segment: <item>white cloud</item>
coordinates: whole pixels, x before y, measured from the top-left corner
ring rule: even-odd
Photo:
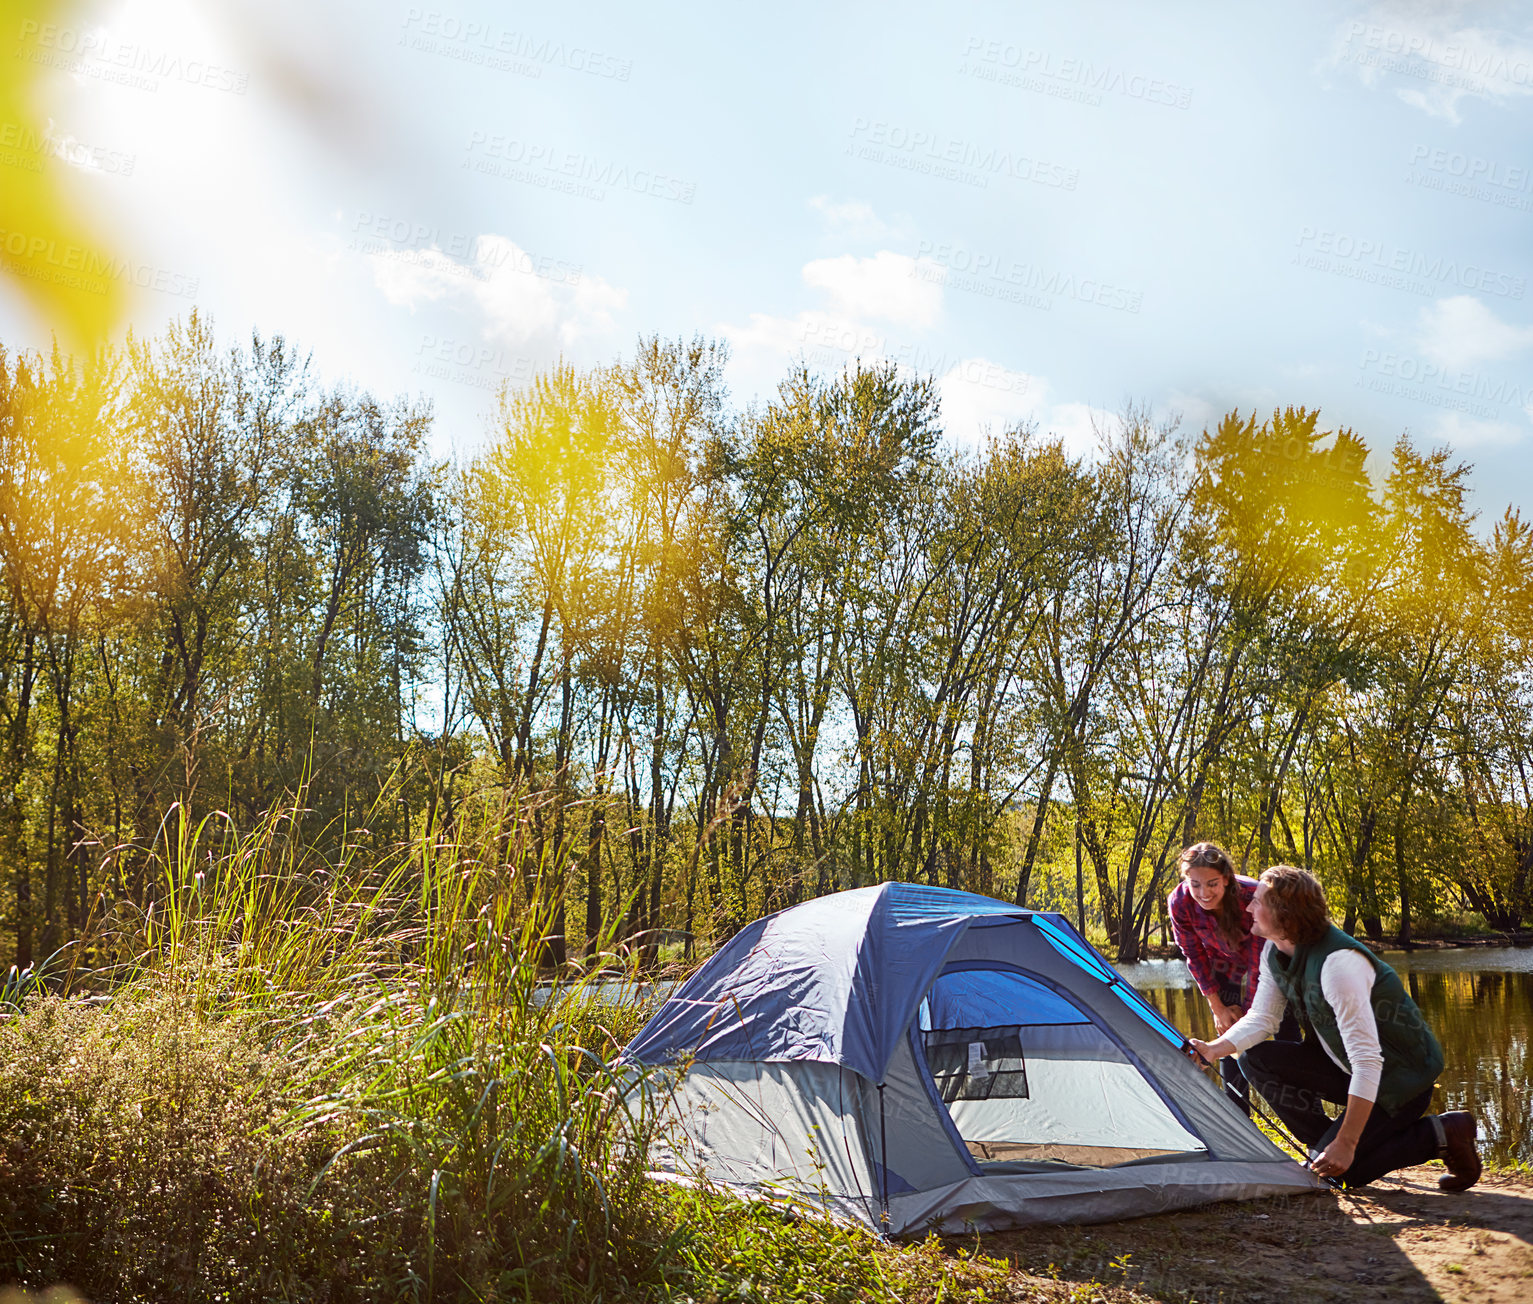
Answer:
[[[1077,456],[1090,457],[1098,449],[1100,442],[1099,433],[1109,430],[1116,418],[1110,411],[1078,402],[1067,402],[1051,407],[1045,431],[1061,438],[1067,451]]]
[[[890,355],[891,343],[882,332],[837,313],[812,308],[788,317],[753,312],[744,326],[722,323],[716,328],[730,344],[732,369],[744,378],[746,390],[771,391],[791,362],[802,357],[816,371],[836,371],[857,358],[870,362]]]
[[[961,359],[909,335],[898,334],[835,311],[812,308],[787,317],[753,312],[744,326],[721,322],[715,329],[730,343],[733,381],[741,393],[772,393],[787,367],[802,360],[814,372],[833,375],[859,362],[865,365],[892,363],[905,374],[945,378],[958,371],[955,381],[986,387],[984,381],[975,379],[975,367],[995,367],[982,359]],[[1024,373],[1014,372],[1005,377],[991,375],[988,386],[1001,392],[1021,393],[1028,386]]]
[[[940,318],[946,269],[929,259],[917,259],[883,249],[870,257],[860,258],[850,255],[811,261],[802,268],[804,283],[827,292],[833,308],[845,316],[861,319],[871,318],[922,329],[935,325]]]
[[[1533,346],[1533,327],[1519,327],[1503,321],[1481,301],[1469,295],[1459,295],[1437,301],[1419,312],[1416,347],[1427,358],[1448,368],[1461,371],[1469,370],[1484,362],[1503,360]]]
[[[949,441],[960,447],[979,447],[986,433],[997,434],[1020,422],[1034,422],[1042,434],[1059,436],[1072,456],[1092,457],[1098,444],[1097,430],[1112,423],[1112,413],[1080,403],[1050,404],[1047,379],[980,356],[957,357],[921,342],[922,330],[940,319],[944,281],[923,263],[885,250],[870,258],[840,257],[807,263],[802,279],[827,295],[829,306],[806,309],[788,317],[753,312],[745,325],[721,324],[716,328],[730,342],[736,384],[745,393],[769,394],[792,362],[802,359],[812,370],[832,374],[853,363],[893,362],[907,375],[935,376],[942,407],[942,424]],[[879,321],[917,329],[893,332]]]
[[[579,331],[573,300],[579,282],[556,295],[554,283],[521,267],[522,252],[514,243],[499,236],[487,235],[478,238],[467,289],[484,315],[490,335],[513,345],[557,334],[563,343],[571,343]]]
[[[462,289],[462,282],[469,276],[467,269],[434,247],[420,250],[390,250],[373,256],[373,275],[375,283],[391,305],[413,308],[424,301],[435,301]]]
[[[892,224],[880,218],[870,204],[857,200],[834,201],[824,194],[809,198],[808,206],[821,214],[828,234],[843,239],[866,244],[890,244],[901,243],[909,238],[911,223],[909,218],[901,214]]]
[[[445,300],[460,300],[475,307],[482,317],[484,333],[494,340],[517,345],[540,341],[569,348],[588,336],[605,334],[615,329],[614,315],[626,306],[627,291],[564,264],[536,258],[502,235],[486,234],[477,237],[472,260],[458,261],[434,247],[389,249],[371,254],[374,281],[391,304],[410,308]]]
[[[1048,387],[1043,378],[1010,369],[982,357],[974,357],[955,362],[938,380],[944,431],[952,442],[961,446],[978,446],[986,433],[997,434],[1018,422],[1038,419]]]
[[[1457,412],[1439,414],[1431,429],[1430,436],[1432,444],[1447,444],[1456,450],[1476,448],[1506,448],[1525,442],[1528,431],[1509,422],[1469,418]]]
[[[732,369],[745,392],[770,393],[791,361],[802,358],[815,370],[833,372],[858,359],[867,362],[890,360],[920,374],[944,373],[955,361],[950,357],[935,358],[919,337],[941,318],[946,269],[929,261],[882,250],[866,259],[848,255],[810,261],[801,270],[803,282],[822,294],[827,303],[786,316],[752,312],[744,326],[721,322],[716,329],[730,342],[733,358]]]
[[[1199,396],[1175,390],[1169,395],[1166,406],[1170,413],[1180,415],[1184,428],[1196,431],[1202,430],[1215,423],[1222,414],[1213,403]]]
[[[610,284],[600,277],[582,275],[574,287],[573,300],[574,314],[568,324],[593,333],[605,334],[614,331],[617,325],[615,315],[627,307],[628,291]]]
[[[1400,100],[1433,116],[1459,122],[1458,104],[1467,96],[1502,103],[1533,93],[1533,43],[1471,25],[1464,0],[1379,0],[1357,16],[1341,24],[1336,30],[1329,65],[1352,67],[1365,86],[1391,85]]]

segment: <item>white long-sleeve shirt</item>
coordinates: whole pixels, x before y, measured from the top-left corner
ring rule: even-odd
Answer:
[[[1349,1094],[1372,1102],[1376,1099],[1384,1061],[1370,995],[1376,972],[1366,956],[1348,948],[1328,955],[1321,968],[1321,991],[1334,1013],[1348,1064],[1343,1062],[1323,1039],[1319,1039],[1328,1056],[1342,1069],[1350,1068]],[[1280,1027],[1287,1000],[1268,969],[1268,952],[1274,944],[1268,940],[1263,950],[1257,989],[1248,1012],[1225,1032],[1222,1037],[1242,1052],[1271,1036]]]

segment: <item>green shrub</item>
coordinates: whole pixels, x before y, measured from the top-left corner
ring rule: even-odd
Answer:
[[[198,1013],[175,984],[141,981],[105,1005],[42,997],[0,1028],[0,1217],[6,1276],[37,1286],[66,1281],[94,1300],[131,1301],[186,1297],[190,1286],[204,1299],[344,1300],[362,1298],[345,1283],[387,1270],[398,1232],[377,1239],[348,1218],[336,1215],[375,1179],[361,1159],[332,1171],[326,1191],[311,1200],[307,1189],[334,1150],[334,1135],[277,1128],[291,1066],[263,1046],[249,1019],[210,1019]]]

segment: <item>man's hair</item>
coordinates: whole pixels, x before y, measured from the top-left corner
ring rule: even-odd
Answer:
[[[1297,945],[1311,945],[1325,934],[1330,922],[1324,891],[1318,879],[1311,872],[1289,865],[1276,865],[1265,870],[1259,878],[1268,886],[1263,904],[1274,915],[1276,926],[1285,939]]]

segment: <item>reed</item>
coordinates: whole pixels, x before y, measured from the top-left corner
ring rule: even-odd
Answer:
[[[36,975],[12,978],[0,1035],[0,1278],[35,1290],[65,1283],[92,1300],[535,1300],[701,1298],[897,1299],[953,1289],[960,1279],[939,1255],[884,1250],[870,1237],[826,1225],[793,1223],[703,1191],[675,1191],[645,1178],[645,1144],[655,1122],[615,1053],[647,1014],[634,957],[609,936],[582,962],[553,972],[547,958],[567,864],[548,838],[548,798],[522,793],[477,807],[449,830],[428,827],[408,845],[377,849],[362,828],[306,839],[300,807],[283,808],[243,833],[222,817],[168,821],[155,848],[155,898],[138,911],[117,911],[95,949],[130,957],[104,969],[57,961],[52,992]],[[636,990],[613,1000],[617,982]]]

